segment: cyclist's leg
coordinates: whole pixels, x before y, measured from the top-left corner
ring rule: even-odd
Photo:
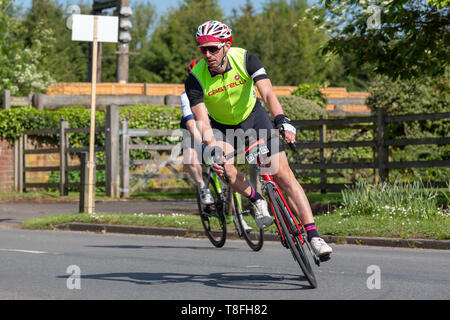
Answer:
[[[183,164],[184,168],[195,182],[197,186],[197,190],[200,196],[201,201],[203,205],[209,205],[214,203],[214,199],[211,194],[207,183],[203,180],[201,160],[201,146],[195,143],[194,140],[189,137],[185,138],[187,139],[183,139],[182,147],[183,149]]]
[[[276,138],[274,138],[273,131],[278,132],[274,127],[267,112],[260,106],[255,106],[254,120],[246,124],[246,128],[252,128],[258,131],[259,139],[263,133],[267,137],[271,137],[270,141],[267,145],[271,154],[269,172],[280,187],[285,193],[287,197],[288,203],[292,211],[298,216],[308,233],[308,240],[316,239],[311,244],[316,253],[323,255],[329,255],[332,250],[320,237],[315,226],[314,220],[309,202],[303,189],[295,177],[290,167],[285,153],[283,144]]]
[[[184,168],[195,182],[199,185],[201,184],[202,180],[202,168],[194,148],[188,148],[184,150],[185,154],[184,163]]]
[[[224,164],[225,170],[227,175],[229,179],[229,186],[236,191],[241,194],[247,197],[251,196],[252,189],[243,173],[237,170],[237,169],[234,165],[234,158],[232,158],[227,160]],[[217,145],[222,148],[225,154],[229,154],[229,153],[233,152],[234,148],[230,144],[225,141],[217,141]],[[223,178],[222,176],[219,177]]]
[[[285,152],[280,152],[280,153],[273,155],[271,160],[277,162],[278,168],[273,174],[274,179],[282,190],[285,191],[288,203],[293,212],[297,214],[300,220],[305,227],[308,236],[308,240],[311,244],[313,251],[322,259],[327,259],[332,252],[332,250],[320,236],[316,228],[310,204],[302,187],[298,182],[289,166]]]
[[[295,177],[289,165],[285,152],[281,152],[271,156],[271,163],[276,165],[272,166],[277,169],[272,172],[274,180],[285,193],[290,207],[294,213],[296,213],[303,224],[309,224],[314,222],[314,220],[310,204],[303,189]]]
[[[245,175],[234,166],[234,158],[227,160],[224,165],[225,170],[229,180],[228,186],[249,199],[253,210],[256,223],[260,229],[270,226],[273,222],[269,212],[266,200],[258,193],[257,193],[249,183]],[[216,143],[224,150],[225,154],[228,154],[234,150],[233,146],[225,141],[221,140],[217,140]],[[219,177],[224,178],[219,175]]]

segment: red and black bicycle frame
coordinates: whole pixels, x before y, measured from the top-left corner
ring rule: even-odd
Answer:
[[[279,187],[270,174],[264,173],[263,172],[262,177],[263,181],[271,185],[275,186],[277,192],[280,198],[283,202],[289,213],[291,219],[289,220],[293,221],[298,232],[294,236],[298,236],[303,246],[304,240],[302,236],[301,230],[303,226],[297,218],[292,212],[288,204]],[[249,159],[248,155],[250,150],[257,149],[256,156],[256,160],[259,167],[261,168],[265,167],[262,156],[259,153],[259,146],[265,144],[264,140],[260,139],[261,140],[256,141],[246,148],[244,150],[248,161],[252,163],[252,159]],[[285,241],[283,233],[281,231],[281,227],[276,214],[272,201],[269,196],[269,202],[271,206],[275,219],[277,227],[282,238],[283,243]],[[293,225],[285,220],[287,226]],[[294,230],[290,230],[291,234],[295,231]]]

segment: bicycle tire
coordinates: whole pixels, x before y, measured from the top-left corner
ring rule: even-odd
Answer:
[[[203,205],[200,200],[200,195],[197,189],[197,201],[201,219],[202,224],[206,235],[210,241],[215,247],[219,248],[223,247],[226,241],[226,232],[227,234],[226,220],[224,214],[224,208],[222,196],[218,191],[215,186],[210,176],[205,172],[203,172],[203,178],[206,184],[207,183],[213,197],[215,201],[213,205]]]
[[[234,213],[234,217],[236,217],[237,222],[241,231],[242,236],[245,240],[250,248],[254,251],[258,251],[262,248],[264,241],[264,230],[256,227],[252,229],[256,231],[248,232],[244,231],[242,220],[246,216],[250,216],[254,221],[254,212],[251,208],[249,204],[247,205],[242,205],[244,210],[241,210],[238,204],[238,200],[236,199],[236,195],[237,194],[233,193],[234,208],[235,212]]]
[[[290,215],[286,208],[277,191],[272,189],[273,188],[268,187],[267,190],[268,195],[273,206],[273,214],[276,215],[278,221],[280,225],[282,233],[287,245],[292,253],[294,259],[300,267],[302,271],[312,288],[317,288],[317,280],[315,276],[311,265],[299,236],[294,234],[291,229],[290,223],[284,219],[290,219]]]

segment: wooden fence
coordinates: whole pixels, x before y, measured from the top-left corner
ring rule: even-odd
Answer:
[[[372,176],[382,181],[388,180],[391,170],[402,168],[417,168],[450,167],[450,159],[422,161],[392,161],[389,156],[390,148],[415,145],[450,145],[450,136],[428,138],[406,139],[389,139],[387,132],[387,124],[414,121],[430,121],[450,119],[450,113],[405,115],[399,116],[388,116],[383,109],[378,109],[375,115],[367,117],[359,117],[336,119],[304,120],[293,121],[293,125],[302,130],[318,131],[319,141],[297,141],[297,147],[303,152],[307,150],[318,151],[318,160],[308,164],[301,159],[293,159],[290,167],[299,172],[302,177],[312,177],[320,179],[320,183],[307,183],[302,185],[306,190],[339,191],[355,181],[347,181],[343,183],[329,183],[330,179],[342,177],[342,170],[372,169]],[[146,144],[139,138],[143,136],[173,136],[174,130],[137,129],[129,128],[127,122],[122,122],[119,129],[119,106],[108,106],[105,127],[96,128],[96,132],[106,132],[105,147],[96,147],[96,152],[105,152],[105,165],[97,166],[97,170],[105,170],[106,174],[105,186],[107,195],[117,199],[121,194],[126,197],[155,178],[169,178],[186,179],[192,183],[180,167],[174,166],[178,153],[173,151],[179,145]],[[66,189],[80,184],[67,182],[67,172],[83,169],[78,165],[68,165],[68,155],[87,151],[88,147],[74,148],[69,145],[68,134],[83,132],[88,133],[90,128],[68,128],[67,122],[61,122],[60,129],[27,131],[16,144],[19,150],[16,163],[18,170],[18,190],[22,191],[28,188],[59,188],[61,195],[66,193]],[[358,147],[371,148],[371,159],[360,160],[350,159],[346,162],[333,162],[327,159],[325,151]],[[345,129],[349,128],[362,131],[371,131],[371,138],[360,141],[353,139],[346,141],[329,141],[326,131]],[[27,142],[31,136],[41,136],[44,135],[59,135],[59,146],[48,149],[30,149]],[[49,154],[52,153],[59,154],[60,161],[58,166],[31,166],[27,164],[26,157],[33,154]],[[26,181],[26,172],[60,171],[60,182],[46,183],[31,183]],[[152,159],[130,160],[130,155],[133,150],[147,150],[150,154]],[[151,171],[142,173],[130,172],[130,168],[139,165],[146,167]],[[448,181],[433,181],[434,186],[446,186]],[[167,168],[171,174],[159,174],[162,168]],[[139,181],[131,187],[130,182],[133,178]],[[162,152],[168,154],[164,158]]]
[[[302,150],[319,150],[319,161],[314,163],[291,163],[291,167],[295,170],[302,170],[302,176],[320,178],[320,183],[302,184],[306,190],[335,191],[339,191],[352,184],[351,180],[345,183],[335,184],[326,182],[330,178],[336,178],[343,175],[329,172],[332,170],[346,170],[373,169],[374,175],[382,181],[388,181],[390,169],[450,167],[450,160],[408,161],[391,161],[389,157],[390,147],[414,145],[443,145],[450,144],[450,136],[442,137],[407,139],[389,139],[387,129],[388,123],[395,123],[417,121],[428,121],[450,119],[450,113],[424,114],[391,116],[387,115],[385,109],[379,108],[374,116],[337,119],[303,120],[293,121],[293,125],[301,130],[319,130],[319,141],[297,141],[296,146]],[[369,147],[372,151],[372,161],[350,161],[346,163],[338,163],[325,160],[325,149],[331,149],[354,148],[357,147]],[[373,140],[359,141],[327,141],[326,136],[327,130],[339,130],[348,128],[372,131]],[[448,181],[433,181],[430,185],[445,187],[450,181],[450,176]]]
[[[48,129],[28,130],[19,138],[16,144],[18,148],[16,163],[18,180],[17,191],[22,192],[30,188],[58,188],[61,196],[67,194],[68,188],[75,187],[79,187],[81,182],[68,182],[68,173],[71,171],[84,171],[80,164],[74,165],[70,165],[68,160],[71,154],[78,157],[83,153],[89,153],[89,147],[71,147],[69,143],[69,134],[80,133],[84,133],[89,134],[91,128],[69,128],[69,123],[61,120],[59,129]],[[117,197],[119,194],[119,163],[118,127],[117,123],[119,118],[117,105],[107,107],[105,126],[96,128],[95,133],[106,132],[105,146],[96,146],[94,152],[104,152],[106,163],[101,165],[96,165],[96,170],[105,170],[105,174],[106,178],[105,182],[98,182],[96,186],[105,186],[106,194],[112,197]],[[47,155],[55,154],[59,155],[58,159],[59,165],[55,166],[46,165],[42,166],[30,166],[27,161],[27,156],[32,155]],[[59,182],[27,182],[27,172],[54,172],[59,170]],[[48,148],[39,148],[39,146],[29,147],[29,140],[37,141],[42,140],[43,136],[48,136],[55,135],[59,137],[59,145]]]
[[[189,175],[183,172],[183,168],[179,163],[179,158],[181,154],[181,144],[147,144],[140,139],[142,137],[156,137],[169,136],[175,138],[180,137],[180,134],[176,133],[177,130],[163,129],[129,129],[127,121],[122,121],[120,133],[121,137],[121,156],[122,160],[121,175],[122,186],[121,191],[124,197],[128,197],[134,192],[140,188],[146,186],[153,179],[182,179],[192,184]],[[131,159],[131,153],[135,150],[145,150],[150,154],[149,159]],[[141,173],[130,173],[130,169],[134,166],[141,166]],[[160,173],[163,168],[167,168],[171,173],[165,175]],[[132,179],[138,181],[131,186]]]
[[[71,171],[81,171],[81,165],[69,165],[68,160],[71,154],[79,154],[83,152],[88,152],[89,147],[80,147],[76,148],[69,145],[68,135],[72,133],[89,133],[89,128],[69,128],[67,121],[61,121],[59,129],[51,129],[29,130],[19,139],[19,175],[21,178],[19,185],[19,192],[23,192],[30,188],[59,188],[60,195],[67,195],[68,188],[79,186],[80,182],[68,182],[68,173]],[[47,165],[41,166],[32,166],[27,163],[27,155],[42,155],[44,154],[59,154],[59,166],[51,166]],[[27,182],[27,172],[53,172],[59,170],[59,182]],[[29,148],[29,140],[38,140],[40,136],[59,135],[60,139],[58,146],[53,148]],[[104,152],[106,147],[96,147],[94,152]],[[96,170],[105,170],[105,165],[98,165]],[[105,127],[96,128],[97,133],[105,130]],[[105,186],[105,182],[99,182],[97,186]]]

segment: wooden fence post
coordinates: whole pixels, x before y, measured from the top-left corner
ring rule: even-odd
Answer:
[[[68,190],[67,186],[68,180],[68,174],[67,170],[68,162],[67,155],[66,151],[68,146],[68,137],[65,130],[69,128],[69,121],[60,121],[60,130],[59,134],[60,134],[59,144],[60,166],[59,164],[60,170],[60,177],[59,188],[60,196],[68,195]]]
[[[326,126],[327,125],[323,124],[319,126],[320,157],[320,163],[323,168],[324,168],[325,164],[324,149],[323,145],[326,139],[325,137],[326,133]],[[326,174],[326,169],[320,169],[320,190],[321,194],[325,194],[327,193],[326,186],[327,179]],[[320,120],[323,120],[323,116],[320,116]]]
[[[79,213],[87,213],[90,205],[88,200],[89,196],[89,183],[90,185],[89,176],[89,152],[79,152],[80,164],[80,182]],[[94,184],[94,189],[92,203],[92,212],[95,212],[95,182]],[[94,183],[96,179],[95,165],[93,169]]]
[[[2,104],[2,108],[5,109],[9,109],[11,104],[11,95],[9,90],[4,90],[3,95]]]
[[[20,162],[21,170],[21,174],[22,172],[20,179],[21,181],[20,192],[26,192],[26,186],[25,188],[26,182],[26,173],[25,169],[27,165],[27,161],[25,151],[27,148],[28,141],[28,137],[27,133],[22,135],[21,152],[21,159],[20,157],[21,163]]]
[[[17,163],[16,168],[17,166],[17,187],[16,191],[22,194],[24,185],[23,186],[24,180],[24,169],[23,164],[24,156],[23,135],[19,137],[19,138],[16,145],[17,147],[17,151],[16,153],[17,157],[16,161]]]
[[[128,125],[128,121],[121,121],[121,147],[122,163],[121,170],[122,182],[122,186],[121,190],[123,197],[127,198],[130,194],[129,182],[130,176],[130,163],[129,146]]]
[[[116,105],[108,105],[106,111],[105,127],[106,133],[105,151],[106,165],[106,186],[105,190],[107,196],[114,198],[120,198],[120,161],[119,152],[120,154],[119,145],[119,107]]]
[[[40,94],[38,93],[33,95],[32,103],[35,108],[39,110],[44,110],[45,106],[45,100],[44,102],[45,96],[44,94]]]
[[[378,156],[377,160],[378,174],[381,182],[388,181],[388,170],[387,166],[388,162],[388,147],[384,145],[387,138],[387,129],[385,124],[386,108],[378,108],[377,111],[377,144]]]

